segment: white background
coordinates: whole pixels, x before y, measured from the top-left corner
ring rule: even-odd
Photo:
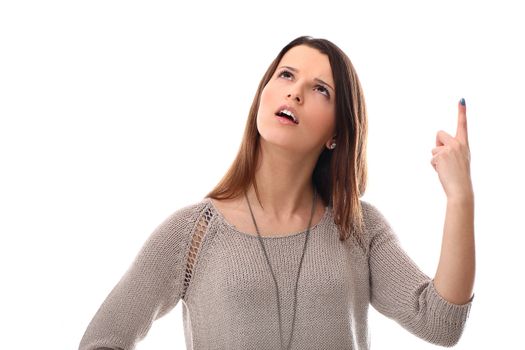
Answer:
[[[3,1],[0,6],[0,242],[2,349],[75,349],[94,313],[125,271],[153,229],[174,210],[200,200],[220,180],[236,155],[256,88],[267,67],[283,46],[301,34],[329,39],[345,51],[357,69],[365,93],[369,114],[369,182],[364,199],[376,205],[391,223],[407,252],[429,276],[433,276],[438,264],[446,204],[445,194],[430,161],[438,129],[456,135],[457,101],[465,97],[472,159],[471,169],[476,201],[475,218],[477,265],[474,303],[464,332],[456,349],[515,348],[522,340],[523,290],[523,177],[524,80],[523,15],[516,2],[454,2],[402,1],[388,2],[314,1],[239,3],[228,2],[90,1],[18,1]],[[415,337],[371,308],[372,349],[433,349],[440,348]],[[180,349],[184,347],[181,302],[168,315],[156,321],[137,349]]]

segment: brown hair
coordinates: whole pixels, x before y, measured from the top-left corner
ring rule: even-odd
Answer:
[[[273,75],[282,57],[294,46],[305,45],[315,49],[328,56],[331,67],[335,85],[336,148],[332,150],[324,149],[320,155],[313,172],[313,182],[318,194],[334,209],[334,221],[339,228],[341,242],[352,236],[362,245],[361,233],[364,225],[359,198],[365,193],[367,178],[366,145],[367,135],[367,115],[363,91],[356,72],[350,60],[342,50],[330,41],[309,36],[300,36],[286,45],[272,62],[260,82],[250,109],[241,145],[236,157],[226,174],[211,192],[204,196],[216,199],[224,199],[235,198],[243,193],[253,183],[257,196],[258,192],[255,178],[260,134],[257,129],[256,119],[262,91]]]

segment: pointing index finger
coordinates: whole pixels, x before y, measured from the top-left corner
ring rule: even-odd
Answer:
[[[468,144],[467,118],[466,117],[466,107],[465,100],[463,97],[458,103],[458,121],[456,137],[457,138],[467,144]]]

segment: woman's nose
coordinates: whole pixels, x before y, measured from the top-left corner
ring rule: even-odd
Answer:
[[[294,93],[294,94],[289,93],[288,96],[289,99],[293,94],[294,98],[298,101],[296,102],[301,102],[301,99],[299,95]]]

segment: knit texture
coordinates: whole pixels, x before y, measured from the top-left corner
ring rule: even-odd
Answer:
[[[280,349],[277,294],[272,276],[257,235],[242,232],[227,221],[208,197],[176,210],[155,228],[138,253],[131,265],[103,302],[87,327],[79,345],[79,350],[112,349],[132,350],[146,336],[154,321],[165,315],[181,301],[186,348],[195,350],[216,349]],[[464,329],[474,296],[464,305],[449,303],[437,293],[431,278],[421,271],[402,248],[390,224],[376,207],[361,199],[365,223],[364,250],[351,238],[343,242],[339,240],[339,231],[334,222],[332,206],[327,206],[321,220],[311,228],[298,285],[296,317],[291,349],[370,349],[370,335],[368,325],[368,311],[369,305],[421,339],[436,344],[449,347],[457,343]],[[296,277],[306,235],[306,231],[262,238],[279,286],[283,339],[285,345],[290,338]]]

